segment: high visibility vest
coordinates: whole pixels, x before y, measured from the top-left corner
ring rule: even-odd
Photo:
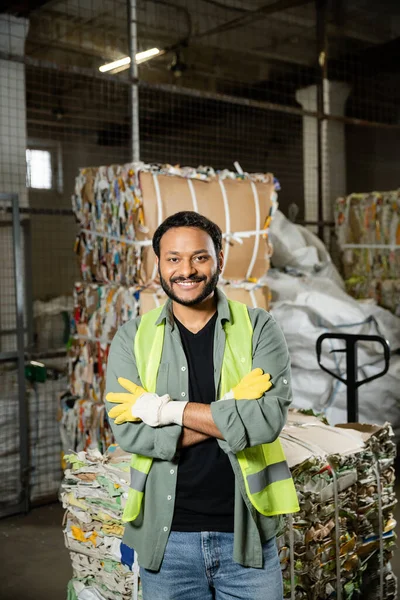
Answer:
[[[298,499],[292,477],[279,438],[273,442],[252,447],[239,451],[236,455],[243,477],[248,498],[257,511],[266,516],[285,514],[299,511]],[[252,343],[253,331],[247,308],[244,304],[229,300],[231,321],[224,324],[226,338],[221,377],[220,392],[221,397],[238,384],[241,379],[252,370]],[[143,315],[135,337],[134,350],[138,371],[142,385],[147,391],[155,393],[156,389],[157,376],[162,354],[164,337],[165,323],[155,325],[163,307],[159,307]],[[130,468],[131,479],[127,502],[123,515],[123,521],[128,522],[136,519],[139,514],[144,494],[147,477],[154,459],[133,453]]]

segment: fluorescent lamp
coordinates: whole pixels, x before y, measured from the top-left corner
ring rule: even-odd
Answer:
[[[135,59],[136,57],[136,63],[139,64],[146,61],[147,60],[160,54],[162,52],[157,48],[151,48],[151,49],[141,52],[137,53]]]
[[[122,67],[128,67],[131,61],[130,57],[127,56],[107,64],[100,66],[99,69],[102,72],[107,72]],[[157,48],[153,48],[136,54],[136,63],[139,64],[146,61],[155,56],[159,55],[162,52]],[[122,68],[119,70],[123,70]]]
[[[99,69],[102,72],[107,72],[114,69],[125,65],[129,65],[131,60],[130,57],[125,57],[120,59],[104,65],[100,66]]]

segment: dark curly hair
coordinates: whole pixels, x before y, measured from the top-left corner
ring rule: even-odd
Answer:
[[[154,233],[152,244],[155,253],[158,258],[160,257],[160,242],[163,235],[171,228],[186,227],[192,227],[200,229],[206,232],[211,237],[215,248],[217,258],[222,248],[222,232],[219,226],[204,216],[192,211],[182,211],[172,215],[163,221]]]

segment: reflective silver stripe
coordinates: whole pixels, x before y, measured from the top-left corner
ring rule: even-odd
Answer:
[[[140,492],[143,492],[145,488],[146,478],[147,480],[147,474],[140,471],[132,467],[130,467],[130,488]]]
[[[261,491],[269,485],[275,482],[291,478],[291,473],[286,461],[275,463],[266,467],[257,473],[247,475],[247,482],[251,495]]]

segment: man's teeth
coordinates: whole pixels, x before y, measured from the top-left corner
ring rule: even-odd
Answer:
[[[178,282],[178,285],[186,287],[191,287],[197,284],[199,282],[195,281],[192,281],[188,282]]]

